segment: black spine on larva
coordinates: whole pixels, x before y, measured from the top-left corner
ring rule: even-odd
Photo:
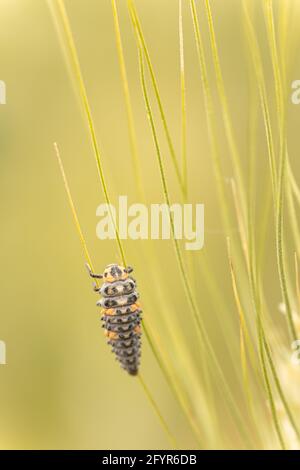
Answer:
[[[103,315],[101,319],[108,336],[108,343],[111,347],[116,359],[125,370],[131,375],[137,375],[140,362],[141,349],[140,330],[141,316],[142,310],[135,304],[139,296],[136,290],[136,282],[131,278],[124,280],[117,280],[114,282],[103,284],[101,289],[102,299],[98,304],[104,307]]]

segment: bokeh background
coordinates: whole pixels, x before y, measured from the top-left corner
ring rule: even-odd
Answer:
[[[0,205],[1,209],[0,252],[0,337],[7,345],[7,366],[0,366],[0,445],[1,449],[30,448],[156,449],[169,447],[169,443],[138,381],[124,373],[114,361],[101,330],[95,295],[85,269],[83,253],[72,219],[53,148],[54,140],[58,143],[82,227],[97,271],[102,271],[105,265],[119,260],[115,242],[96,239],[96,207],[103,201],[86,122],[81,109],[78,92],[73,85],[47,2],[36,0],[0,0],[0,77],[7,85],[7,104],[0,107]],[[239,349],[239,328],[226,253],[226,234],[222,225],[210,154],[200,75],[189,3],[184,0],[183,5],[187,101],[187,142],[189,201],[205,203],[205,246],[202,251],[184,255],[190,270],[194,292],[211,338],[237,402],[242,403],[237,372],[233,365]],[[124,98],[117,55],[111,4],[108,0],[66,0],[65,4],[73,31],[102,153],[105,173],[112,202],[116,204],[118,195],[128,195],[129,202],[139,202],[131,158]],[[128,241],[123,242],[128,262],[134,266],[145,314],[154,331],[158,333],[173,362],[180,370],[183,343],[194,371],[201,376],[195,330],[190,316],[171,241]],[[226,89],[245,176],[248,170],[248,129],[251,100],[257,100],[255,80],[251,74],[243,26],[240,0],[212,0],[212,7]],[[178,2],[174,0],[137,0],[136,4],[157,78],[176,152],[180,159],[180,88],[178,30]],[[146,204],[164,202],[156,159],[139,80],[137,50],[125,0],[118,0],[117,4],[134,115]],[[142,374],[162,413],[184,448],[195,448],[190,429],[159,368],[146,340],[143,341]],[[290,83],[300,76],[299,37],[299,2],[290,1],[293,13],[288,16],[287,80],[286,97],[290,157],[295,176],[299,175],[299,136],[300,108],[290,103]],[[202,1],[196,1],[203,35],[211,85],[217,112],[218,138],[225,180],[233,175],[218,103],[207,25]],[[281,300],[273,245],[271,227],[263,276],[275,327],[285,324],[276,307]],[[264,130],[260,114],[256,131],[257,144],[256,183],[258,199],[257,231],[260,231],[263,194],[269,180],[269,173]],[[274,83],[263,19],[259,10],[260,2],[249,0],[254,7],[254,24],[262,47],[271,111],[274,107]],[[153,95],[150,90],[172,202],[181,202],[180,195]],[[219,418],[230,435],[231,425],[220,401]],[[238,226],[233,221],[230,233],[232,240],[238,239]],[[276,22],[284,0],[274,2]],[[206,410],[195,405],[195,414],[201,421]],[[293,239],[286,233],[291,259],[294,251]],[[232,208],[232,196],[228,185],[228,205]],[[196,393],[189,384],[187,371],[187,385],[191,396]]]

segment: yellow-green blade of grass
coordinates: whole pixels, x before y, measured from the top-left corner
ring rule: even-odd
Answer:
[[[144,36],[139,18],[133,0],[127,0],[128,8],[130,16],[135,32],[138,37],[144,52],[148,68],[150,73],[151,81],[155,95],[163,126],[171,157],[175,172],[180,188],[183,197],[185,198],[186,194],[185,189],[174,146],[171,136],[160,94],[157,81],[154,70]]]
[[[182,7],[182,0],[179,0],[179,44],[180,66],[180,79],[181,101],[181,147],[182,169],[182,177],[184,188],[185,196],[188,197],[187,182],[187,138],[186,134],[187,126],[186,99],[186,90],[185,69],[184,46],[183,22]]]
[[[129,137],[132,157],[132,160],[135,178],[136,184],[137,182],[138,193],[141,199],[144,200],[144,191],[142,181],[142,177],[139,157],[138,153],[137,138],[135,127],[131,100],[128,80],[125,61],[120,27],[116,2],[115,0],[111,0],[113,17],[115,29],[116,44],[121,76],[126,107],[128,126]]]
[[[221,105],[222,112],[226,135],[232,159],[233,167],[238,189],[241,199],[242,216],[245,217],[246,211],[246,200],[245,187],[240,156],[234,133],[232,121],[230,114],[224,82],[220,61],[217,44],[211,8],[209,0],[204,0],[208,23],[211,47],[213,60],[217,83],[218,92]]]
[[[81,70],[81,68],[68,16],[63,0],[55,0],[58,14],[55,9],[53,13],[58,15],[62,23],[67,47],[69,54],[76,83],[77,83],[88,125],[90,135],[95,158],[98,174],[105,200],[109,208],[111,207],[109,194],[103,169],[102,158],[97,138],[94,124],[91,110],[86,89]],[[119,233],[112,214],[110,214],[112,220],[115,226],[117,244],[123,264],[126,266],[125,256]]]
[[[201,350],[203,353],[203,347],[205,347],[205,351],[211,359],[216,373],[221,381],[224,388],[224,392],[228,399],[228,404],[232,412],[239,423],[239,430],[247,442],[249,439],[249,435],[246,431],[246,426],[233,398],[225,378],[224,379],[223,373],[207,335],[206,330],[202,322],[201,316],[196,303],[184,265],[179,246],[178,241],[175,237],[174,222],[171,212],[169,215],[173,243],[176,256],[178,263],[179,269],[186,295],[197,329],[199,336]],[[148,96],[145,79],[143,57],[143,52],[140,43],[138,43],[140,70],[142,89],[145,101],[146,111],[148,116],[156,153],[157,160],[161,179],[164,197],[166,204],[170,207],[170,201],[165,173],[159,144],[151,108]]]
[[[276,240],[277,258],[279,277],[281,290],[287,313],[286,317],[288,322],[290,333],[293,340],[297,340],[297,334],[292,315],[291,303],[285,261],[285,256],[283,239],[284,221],[284,200],[286,180],[287,154],[285,111],[283,89],[276,37],[273,13],[273,4],[272,0],[264,0],[263,7],[267,28],[267,34],[269,42],[270,51],[275,85],[275,95],[276,99],[277,115],[279,134],[280,140],[279,147],[279,175],[277,201],[276,226]]]
[[[56,143],[54,143],[54,148],[55,152],[59,165],[59,167],[62,177],[68,200],[71,211],[77,232],[83,249],[83,253],[86,261],[91,267],[93,270],[93,264],[87,246],[85,239],[77,213],[73,199],[60,154],[58,147]],[[162,415],[158,406],[152,395],[140,372],[138,378],[149,401],[159,420],[160,424],[165,432],[173,448],[178,448],[177,441],[166,422]],[[95,284],[99,285],[97,279]]]

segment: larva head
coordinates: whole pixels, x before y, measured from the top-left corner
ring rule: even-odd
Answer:
[[[132,272],[132,268],[124,268],[124,267],[117,264],[109,264],[105,269],[103,275],[104,280],[107,282],[112,282],[120,280],[123,280],[128,278],[128,273]]]

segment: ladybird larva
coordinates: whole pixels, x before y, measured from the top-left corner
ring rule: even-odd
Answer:
[[[103,274],[96,274],[92,272],[91,268],[87,265],[90,277],[98,279],[103,279],[104,281],[101,287],[94,285],[94,290],[100,294],[101,298],[96,304],[102,308],[101,314],[102,325],[108,339],[108,343],[120,364],[130,375],[137,375],[140,361],[141,349],[141,330],[140,326],[142,310],[137,302],[139,295],[136,289],[136,281],[129,274],[134,270],[130,267],[126,268],[117,264],[109,264],[105,269]]]

